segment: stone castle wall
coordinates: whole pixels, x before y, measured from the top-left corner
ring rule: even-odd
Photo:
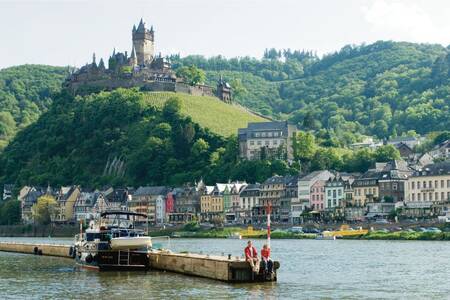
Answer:
[[[191,86],[184,83],[177,82],[144,80],[137,78],[132,78],[126,79],[120,78],[122,79],[108,79],[92,80],[69,82],[71,83],[67,86],[74,94],[85,94],[102,91],[110,91],[119,88],[130,88],[137,87],[144,91],[160,91],[171,92],[184,93],[196,96],[215,96],[212,87],[203,85],[197,86]]]

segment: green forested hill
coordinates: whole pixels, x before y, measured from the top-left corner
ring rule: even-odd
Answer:
[[[28,184],[80,184],[86,186],[100,186],[106,184],[124,185],[163,184],[180,184],[205,178],[225,181],[231,178],[243,178],[238,172],[248,172],[248,169],[234,170],[239,164],[237,157],[237,141],[234,135],[240,126],[245,126],[248,121],[260,121],[264,120],[236,106],[231,106],[211,97],[195,97],[184,94],[140,92],[135,89],[119,89],[114,91],[75,97],[64,91],[56,94],[52,105],[38,120],[19,132],[6,148],[0,156],[0,182],[15,182],[19,185]],[[250,174],[255,178],[261,180],[275,172],[286,172],[288,167],[284,164],[265,162],[258,174]]]
[[[246,57],[237,59],[226,59],[220,56],[207,59],[200,56],[172,57],[175,66],[194,64],[206,70],[209,82],[213,82],[222,74],[235,88],[237,101],[253,109],[278,118],[290,119],[302,128],[316,130],[318,136],[327,136],[331,145],[340,146],[355,141],[359,134],[375,135],[381,138],[415,132],[423,134],[433,131],[445,130],[450,127],[450,84],[449,80],[450,60],[447,49],[439,45],[418,44],[386,41],[369,45],[347,46],[335,53],[319,58],[308,52],[267,50],[262,61]]]
[[[15,135],[17,131],[37,120],[41,113],[47,110],[52,102],[51,95],[60,90],[61,84],[67,72],[67,68],[38,65],[24,65],[13,67],[0,70],[0,151],[4,148],[9,140]]]
[[[175,98],[168,99],[161,108],[149,102],[148,95],[132,90],[119,90],[75,98],[63,92],[55,97],[53,105],[37,121],[18,133],[14,140],[6,147],[0,159],[0,179],[21,184],[79,184],[90,186],[105,184],[162,184],[187,182],[208,173],[208,167],[218,163],[225,152],[226,140],[220,136],[205,130],[182,114],[182,100]]]

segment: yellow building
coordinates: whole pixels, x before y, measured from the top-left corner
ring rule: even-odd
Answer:
[[[57,200],[59,208],[57,216],[57,221],[63,222],[67,222],[75,219],[74,211],[74,207],[77,200],[80,194],[80,188],[76,186],[72,186],[68,187],[61,187],[58,195]]]
[[[378,182],[380,174],[377,170],[369,170],[360,177],[356,179],[353,183],[353,197],[352,204],[358,206],[364,206],[368,202],[372,202],[379,198],[379,191]]]

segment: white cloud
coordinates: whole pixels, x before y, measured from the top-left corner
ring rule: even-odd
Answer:
[[[417,1],[405,0],[372,0],[370,4],[362,7],[363,14],[365,19],[372,27],[371,29],[377,33],[382,35],[383,39],[404,40],[419,42],[440,43],[446,45],[449,43],[448,33],[450,30],[450,24],[438,24],[426,10]]]

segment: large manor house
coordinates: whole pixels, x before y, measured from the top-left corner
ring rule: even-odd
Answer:
[[[192,86],[184,82],[182,78],[178,78],[171,66],[170,62],[159,54],[155,55],[155,34],[152,26],[148,28],[142,18],[137,28],[134,24],[132,31],[132,47],[131,54],[118,52],[114,50],[108,61],[107,69],[102,58],[97,64],[95,55],[94,53],[92,63],[87,64],[69,75],[65,83],[65,87],[75,93],[80,94],[105,90],[112,90],[116,88],[125,88],[138,87],[142,90],[149,91],[165,91],[186,93],[194,95],[207,96],[216,96],[225,102],[231,102],[231,90],[230,85],[221,78],[218,81],[216,91],[210,86],[204,85],[198,85]]]

